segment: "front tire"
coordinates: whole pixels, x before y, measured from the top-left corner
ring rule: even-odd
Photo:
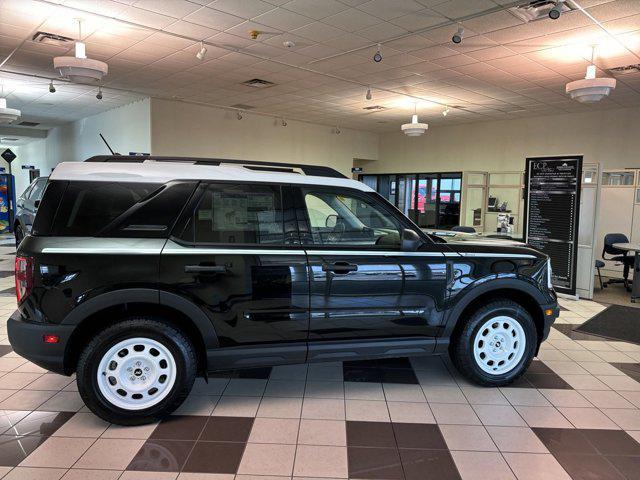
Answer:
[[[18,223],[15,228],[14,233],[16,245],[16,249],[18,248],[21,242],[24,238],[24,233],[22,228]]]
[[[114,324],[99,333],[90,341],[81,354],[77,366],[77,383],[80,395],[89,409],[105,421],[122,425],[139,425],[158,421],[176,409],[187,398],[195,379],[197,363],[194,347],[184,333],[157,318],[135,317]]]
[[[531,362],[535,353],[537,342],[537,330],[531,315],[519,304],[510,300],[498,300],[485,305],[474,312],[454,337],[450,351],[453,363],[462,375],[475,383],[485,386],[502,386],[510,384],[524,374]]]

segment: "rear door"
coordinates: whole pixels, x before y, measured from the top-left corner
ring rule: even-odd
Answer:
[[[300,234],[308,255],[311,297],[310,304],[309,358],[321,358],[328,350],[320,344],[327,341],[389,340],[416,339],[422,341],[422,352],[432,349],[441,324],[446,280],[446,262],[440,246],[428,242],[420,252],[405,252],[401,250],[401,231],[410,224],[394,209],[375,194],[351,189],[320,187],[301,187],[298,191],[298,201],[301,205]]]
[[[203,183],[163,251],[161,261],[161,288],[177,293],[199,306],[209,318],[222,348],[207,353],[212,368],[258,365],[263,362],[301,362],[305,361],[309,314],[308,306],[309,300],[308,277],[305,251],[299,244],[294,212],[288,187],[255,183],[245,184],[215,182]]]

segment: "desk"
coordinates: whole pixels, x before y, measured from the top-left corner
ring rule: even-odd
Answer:
[[[631,302],[635,303],[636,299],[640,298],[640,243],[617,243],[612,245],[615,248],[629,252],[635,252],[635,260],[633,270],[632,290],[631,295]]]

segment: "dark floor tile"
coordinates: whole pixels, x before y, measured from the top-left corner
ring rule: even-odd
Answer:
[[[143,445],[136,455],[131,461],[127,469],[141,471],[176,472],[181,471],[189,455],[195,444],[195,441],[163,440],[155,440],[149,439]]]
[[[250,434],[254,419],[247,417],[214,417],[208,417],[208,421],[199,439],[205,441],[236,442],[247,442]]]
[[[343,366],[343,376],[345,382],[367,382],[380,383],[382,380],[380,369],[376,368],[371,368],[351,366]]]
[[[11,346],[7,345],[0,345],[0,357],[12,352],[13,350]]]
[[[552,428],[532,428],[534,432],[552,454],[565,454],[598,455],[597,451],[580,429]]]
[[[393,448],[348,447],[348,462],[349,478],[382,480],[404,480],[404,477],[398,450]]]
[[[416,385],[419,383],[415,374],[413,370],[402,369],[384,368],[380,368],[381,376],[381,382],[386,383],[415,384]]]
[[[350,448],[351,446],[364,447],[388,447],[395,448],[396,444],[392,424],[387,422],[362,422],[348,421],[346,424],[347,444]]]
[[[160,422],[149,438],[153,439],[186,440],[194,440],[198,439],[209,417],[199,416],[186,416],[174,415],[168,417]]]
[[[446,443],[437,425],[431,424],[393,423],[393,428],[398,448],[436,449],[447,449]]]
[[[614,430],[584,429],[580,431],[601,455],[627,455],[640,456],[640,444],[626,432],[621,430]]]
[[[528,382],[535,388],[542,389],[572,389],[572,387],[558,375],[554,373],[532,373],[526,372],[523,377]]]
[[[461,478],[449,450],[431,450],[409,449],[399,449],[401,460],[406,480],[423,480],[427,479],[450,480],[457,480]],[[490,473],[486,478],[491,478]]]
[[[213,473],[226,474],[236,474],[245,448],[246,443],[212,442],[197,442],[184,467],[185,472]]]
[[[560,454],[553,454],[561,465],[571,477],[574,480],[625,480],[625,478],[604,456],[598,455]]]
[[[16,466],[21,462],[43,442],[45,441],[47,437],[37,436],[22,436],[0,435],[0,466]]]
[[[4,432],[5,434],[20,435],[35,435],[50,436],[70,419],[75,414],[71,412],[56,412],[34,411],[21,420],[15,425]]]
[[[640,363],[610,363],[615,367],[630,377],[639,382],[640,382]]]
[[[640,476],[640,456],[627,456],[617,455],[605,456],[605,457],[623,476],[629,480],[637,480]]]

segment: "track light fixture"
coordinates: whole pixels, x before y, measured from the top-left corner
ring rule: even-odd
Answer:
[[[442,114],[445,118],[448,114],[450,109],[449,109],[448,105],[446,105],[442,113]]]
[[[333,131],[336,135],[338,135],[342,132],[341,131],[338,126],[335,126],[335,127]]]
[[[205,47],[203,42],[200,43],[200,48],[196,55],[196,57],[198,60],[202,60],[205,58],[207,51],[206,47]]]
[[[452,37],[452,42],[455,44],[459,44],[461,43],[463,39],[464,29],[462,26],[459,26],[457,31]]]
[[[548,14],[550,19],[556,20],[559,19],[562,13],[563,1],[565,0],[557,0],[554,7],[550,10]]]
[[[284,118],[282,118],[281,121],[281,125],[282,127],[286,127],[288,124]]]
[[[380,63],[381,62],[383,58],[381,52],[381,44],[378,44],[377,47],[377,51],[374,56],[373,59],[376,63]]]
[[[54,85],[53,84],[52,79],[49,85],[49,92],[51,93],[55,93],[56,91],[56,89]]]
[[[97,95],[96,93],[96,97],[98,100],[102,100],[103,98],[103,94],[100,86]]]
[[[366,100],[371,100],[372,98],[372,96],[371,87],[368,87],[366,93],[366,97],[365,95]]]
[[[243,118],[242,112],[238,111],[237,114],[237,120],[242,120]]]

